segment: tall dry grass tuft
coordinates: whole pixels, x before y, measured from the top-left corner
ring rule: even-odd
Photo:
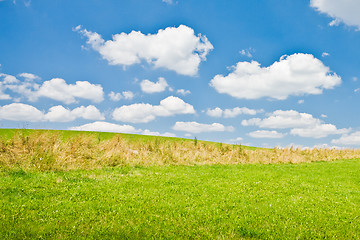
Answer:
[[[10,139],[0,141],[0,169],[27,169],[32,170],[36,169],[41,171],[52,170],[89,169],[114,166],[139,166],[164,165],[234,164],[251,163],[297,163],[319,161],[331,161],[341,159],[349,159],[360,158],[360,150],[312,149],[303,150],[292,148],[278,149],[280,148],[249,150],[242,146],[217,143],[208,143],[200,141],[178,140],[158,137],[151,141],[137,141],[126,139],[119,134],[108,140],[102,140],[94,134],[79,134],[75,136],[64,138],[60,132],[43,132],[37,131],[27,136],[19,131]]]

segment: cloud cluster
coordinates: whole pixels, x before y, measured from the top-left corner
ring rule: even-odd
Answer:
[[[157,93],[165,91],[168,86],[169,86],[167,82],[164,77],[159,77],[157,82],[155,83],[148,80],[145,80],[141,81],[140,86],[142,91],[146,93]]]
[[[275,139],[282,138],[287,134],[280,133],[276,131],[272,130],[273,131],[263,130],[259,130],[252,132],[248,133],[248,137],[249,136],[253,138],[266,138]]]
[[[262,119],[258,118],[254,118],[247,120],[243,120],[241,124],[244,126],[257,126],[261,128],[276,129],[291,129],[290,134],[299,136],[303,137],[316,138],[321,138],[329,136],[327,135],[339,134],[343,134],[349,132],[349,129],[337,129],[335,125],[329,124],[325,124],[322,120],[315,118],[310,114],[306,113],[300,113],[296,111],[292,110],[285,111],[281,110],[277,110],[272,113],[266,118]]]
[[[91,131],[108,132],[127,133],[138,133],[142,131],[138,129],[136,129],[130,125],[121,125],[105,122],[101,121],[97,121],[92,123],[86,124],[80,126],[74,127],[69,128],[69,130],[86,131]]]
[[[125,122],[138,123],[145,123],[153,120],[157,117],[162,117],[171,116],[179,114],[194,114],[195,112],[193,106],[185,102],[181,99],[177,97],[171,96],[160,101],[160,105],[155,105],[140,103],[129,105],[125,105],[121,107],[114,110],[112,115],[114,120]]]
[[[0,120],[22,121],[35,122],[47,121],[54,122],[69,122],[74,120],[80,118],[91,120],[104,120],[104,117],[96,107],[91,105],[86,107],[81,106],[72,110],[67,109],[60,105],[52,107],[49,110],[46,114],[39,110],[33,106],[27,104],[19,103],[14,103],[0,107]]]
[[[258,99],[264,97],[280,100],[285,100],[289,95],[321,94],[324,89],[331,89],[341,83],[341,78],[334,73],[319,60],[310,54],[297,53],[289,56],[282,56],[279,61],[274,63],[268,67],[261,67],[259,63],[255,61],[247,62],[238,62],[231,73],[227,76],[217,75],[211,80],[210,85],[215,88],[217,92],[228,94],[236,98],[251,99]]]
[[[48,81],[45,81],[36,93],[37,97],[45,97],[66,103],[67,104],[75,103],[77,98],[89,100],[97,103],[103,101],[104,97],[103,88],[99,85],[92,84],[87,81],[78,81],[74,84],[67,84],[64,79],[55,78]]]
[[[263,112],[263,110],[258,110],[250,109],[245,107],[239,108],[241,107],[236,107],[232,109],[228,109],[222,110],[221,108],[217,107],[213,109],[208,109],[206,113],[208,116],[215,117],[221,117],[223,116],[225,118],[233,118],[237,116],[242,114],[251,115],[255,115],[258,113]]]
[[[124,91],[121,93],[116,93],[112,91],[108,94],[108,95],[110,99],[110,100],[115,101],[120,101],[122,99],[128,100],[132,100],[134,97],[134,93],[130,91]]]
[[[44,120],[44,116],[43,112],[32,106],[20,103],[13,103],[8,105],[2,106],[0,106],[0,120],[22,121],[29,122],[37,122],[42,121]]]
[[[359,31],[360,29],[360,14],[359,16],[360,8],[360,1],[356,0],[348,0],[344,1],[334,0],[311,0],[310,5],[318,11],[322,13],[326,14],[334,19],[334,20],[329,23],[330,26],[335,26],[342,22],[350,26],[356,26]]]
[[[179,89],[175,92],[184,96],[185,96],[189,94],[191,94],[191,92],[192,91],[183,89]]]
[[[360,146],[360,131],[357,131],[350,134],[346,134],[342,135],[339,139],[333,139],[331,143],[335,144],[346,145]]]
[[[81,118],[89,120],[104,120],[105,118],[95,106],[91,105],[90,105],[86,107],[82,106],[76,108],[72,110],[67,109],[60,105],[58,105],[50,108],[48,113],[44,116],[45,119],[51,122],[70,122],[78,118]]]
[[[99,121],[97,121],[92,123],[86,124],[80,126],[68,128],[70,129],[68,130],[87,131],[108,132],[125,133],[139,134],[146,135],[160,136],[171,137],[176,137],[176,135],[168,132],[162,133],[151,131],[147,129],[143,130],[134,128],[133,126],[129,125],[123,125],[115,124],[107,122]]]
[[[212,132],[222,132],[227,131],[231,132],[235,130],[234,129],[232,126],[225,126],[222,124],[218,123],[206,124],[194,122],[176,122],[174,126],[173,127],[174,130],[178,131],[182,131],[192,133]]]
[[[113,39],[106,41],[97,32],[92,32],[82,28],[80,25],[73,29],[77,31],[87,38],[87,43],[105,59],[107,60],[110,65],[115,65],[128,66],[141,63],[141,61],[145,61],[157,68],[165,68],[176,72],[183,75],[193,76],[197,74],[200,62],[206,60],[206,55],[214,48],[206,37],[199,34],[196,36],[193,29],[184,25],[177,27],[169,27],[165,29],[161,29],[155,34],[149,34],[145,35],[139,31],[133,31],[128,34],[123,32],[123,33],[113,35]]]
[[[29,73],[23,73],[18,75],[25,79],[21,81],[14,76],[6,74],[0,73],[0,99],[13,99],[10,95],[4,93],[5,90],[8,90],[18,94],[22,97],[24,97],[29,101],[33,102],[38,100],[41,96],[62,102],[66,104],[76,103],[80,99],[84,99],[92,101],[97,103],[103,101],[104,97],[103,89],[100,85],[92,84],[87,81],[78,81],[74,84],[67,84],[65,80],[60,78],[55,78],[48,81],[44,81],[42,84],[38,84],[35,80],[40,79],[39,77],[33,74]]]

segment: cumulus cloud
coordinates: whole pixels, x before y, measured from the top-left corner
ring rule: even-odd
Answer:
[[[25,78],[25,80],[29,81],[33,81],[37,79],[40,79],[40,77],[34,74],[30,73],[23,73],[19,74],[19,76]]]
[[[86,107],[83,106],[70,110],[60,105],[58,105],[50,108],[48,113],[44,116],[45,119],[52,122],[70,122],[78,118],[81,118],[89,120],[104,120],[105,118],[95,106],[91,105],[90,105]]]
[[[233,72],[226,76],[221,75],[217,75],[210,81],[210,86],[214,87],[217,92],[228,94],[236,98],[251,99],[258,99],[264,97],[268,97],[273,99],[282,100],[286,99],[289,95],[321,94],[324,89],[332,89],[341,83],[341,78],[333,72],[318,59],[314,58],[314,55],[298,53],[288,56],[282,56],[279,61],[274,63],[268,67],[261,67],[259,63],[255,61],[247,62],[239,62],[233,68]]]
[[[6,90],[9,90],[20,95],[21,97],[25,97],[29,101],[33,102],[37,101],[41,97],[45,97],[62,102],[68,104],[77,102],[78,99],[84,99],[89,100],[95,102],[101,102],[103,99],[103,89],[100,85],[92,84],[87,81],[78,81],[74,84],[67,84],[65,80],[60,78],[55,78],[48,81],[43,82],[41,86],[33,80],[41,79],[39,77],[33,74],[29,73],[22,73],[18,75],[26,80],[21,81],[14,76],[6,74],[0,73],[0,97],[5,94],[6,99],[11,99],[10,95],[2,93]]]
[[[218,107],[217,107],[213,109],[208,109],[206,112],[207,115],[213,117],[221,117],[223,113],[223,110]]]
[[[315,118],[310,114],[306,113],[300,113],[296,111],[292,110],[285,111],[281,110],[277,110],[272,113],[266,118],[262,119],[258,118],[254,118],[247,120],[243,120],[241,124],[244,126],[257,126],[261,128],[278,129],[291,129],[290,132],[291,134],[303,137],[320,138],[325,137],[329,135],[336,134],[341,134],[345,133],[349,131],[349,129],[337,129],[335,125],[329,124],[325,124],[322,120]]]
[[[73,29],[87,38],[87,43],[105,59],[111,65],[129,66],[134,64],[138,64],[145,60],[148,63],[152,65],[156,68],[164,68],[175,71],[179,74],[193,76],[197,74],[200,62],[206,60],[206,55],[214,48],[206,37],[199,34],[196,36],[193,29],[184,25],[177,27],[169,27],[165,29],[161,29],[155,34],[149,34],[145,35],[139,31],[133,31],[128,34],[126,33],[114,34],[112,40],[105,41],[98,33],[89,31],[79,26]]]
[[[334,19],[328,24],[331,26],[335,26],[342,22],[350,26],[355,26],[360,31],[360,14],[359,16],[360,8],[360,1],[356,0],[348,0],[344,1],[334,0],[311,0],[310,5],[318,11],[328,15]]]
[[[32,106],[26,104],[18,103],[13,103],[8,105],[2,106],[0,106],[0,120],[22,121],[26,121],[33,122],[43,121],[44,116],[43,112]]]
[[[322,57],[326,57],[331,55],[330,54],[326,52],[323,52],[322,55]]]
[[[303,128],[310,127],[316,125],[321,124],[321,120],[314,118],[311,114],[305,113],[300,113],[294,110],[289,110],[285,111],[281,110],[277,110],[272,113],[265,119],[255,118],[247,120],[243,120],[242,123],[243,126],[257,126],[261,128],[279,129],[294,128]]]
[[[243,141],[243,138],[242,137],[238,137],[234,139],[230,139],[229,141],[233,143],[238,143]]]
[[[263,130],[259,130],[248,133],[247,135],[253,138],[268,138],[275,139],[282,138],[287,134],[280,133],[276,131],[272,130],[273,131]]]
[[[173,127],[174,130],[179,131],[183,131],[191,133],[213,132],[222,132],[227,131],[231,132],[235,130],[234,129],[232,126],[225,126],[219,123],[206,124],[194,122],[176,122],[174,126]]]
[[[347,129],[337,129],[336,125],[330,124],[320,124],[305,128],[297,128],[291,129],[290,134],[295,135],[302,137],[315,138],[321,138],[329,136],[330,135],[347,133],[351,130]]]
[[[0,107],[0,120],[24,121],[37,122],[43,121],[58,122],[70,122],[78,118],[81,118],[91,120],[104,120],[104,117],[96,107],[91,105],[86,107],[83,106],[70,110],[60,105],[52,107],[49,110],[46,114],[35,107],[27,104],[19,103],[14,103]]]
[[[192,93],[189,91],[191,90],[179,89],[175,92],[184,96],[185,96]]]
[[[78,81],[74,84],[67,84],[64,79],[56,78],[44,82],[37,92],[37,97],[45,97],[66,103],[67,104],[75,103],[77,98],[85,99],[90,100],[97,103],[103,101],[104,97],[103,88],[99,85],[92,84],[87,81]]]
[[[164,77],[159,77],[157,82],[155,83],[148,80],[145,80],[141,81],[140,86],[142,91],[146,93],[157,93],[165,91],[168,86],[168,84]]]
[[[97,121],[92,123],[86,124],[80,126],[74,127],[69,128],[69,130],[84,131],[90,131],[107,132],[124,133],[139,134],[146,135],[159,136],[172,137],[176,137],[176,135],[172,133],[169,132],[161,133],[155,131],[151,131],[147,129],[144,130],[138,129],[130,125],[122,125],[101,121]]]
[[[347,145],[360,146],[360,131],[357,131],[350,134],[346,134],[342,135],[339,139],[334,139],[330,142],[334,144]]]
[[[207,110],[206,114],[213,117],[219,117],[223,116],[225,118],[233,118],[237,116],[242,114],[251,115],[255,115],[258,113],[263,112],[263,110],[258,110],[250,109],[245,107],[239,108],[241,107],[236,107],[232,109],[227,109],[223,110],[218,107],[215,107],[217,108]]]
[[[122,99],[128,100],[132,100],[134,97],[134,93],[130,91],[124,91],[121,93],[116,93],[112,91],[108,94],[108,95],[110,99],[110,100],[115,101],[120,101]]]
[[[146,129],[140,133],[143,135],[159,136],[171,137],[175,137],[177,136],[173,133],[168,132],[162,133],[160,133],[156,131],[151,131],[147,129]]]
[[[142,131],[138,129],[136,129],[130,125],[120,125],[101,121],[97,121],[92,123],[86,124],[80,126],[74,127],[69,128],[69,130],[86,131],[90,131],[107,132],[126,133],[138,133]]]
[[[160,101],[160,105],[154,105],[142,103],[127,105],[117,108],[113,112],[113,119],[118,121],[136,123],[145,123],[153,120],[157,117],[162,117],[171,116],[179,114],[194,114],[195,112],[193,106],[185,102],[181,99],[177,97],[171,96]]]

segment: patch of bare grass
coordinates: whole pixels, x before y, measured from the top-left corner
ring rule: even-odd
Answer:
[[[116,166],[193,165],[216,164],[270,163],[296,163],[320,161],[332,161],[340,159],[349,159],[360,158],[360,150],[354,149],[308,149],[304,150],[293,148],[257,149],[251,150],[239,145],[235,145],[197,141],[174,140],[170,138],[158,137],[148,141],[131,141],[117,133],[111,138],[102,140],[92,134],[79,134],[64,138],[60,132],[48,131],[35,131],[27,135],[18,130],[10,139],[0,139],[0,167],[4,169],[36,169],[41,171],[52,170],[91,169]]]

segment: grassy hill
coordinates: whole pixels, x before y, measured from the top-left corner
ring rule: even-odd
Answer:
[[[360,239],[360,169],[359,150],[309,149],[265,149],[185,139],[123,134],[64,131],[0,129],[0,239]]]

